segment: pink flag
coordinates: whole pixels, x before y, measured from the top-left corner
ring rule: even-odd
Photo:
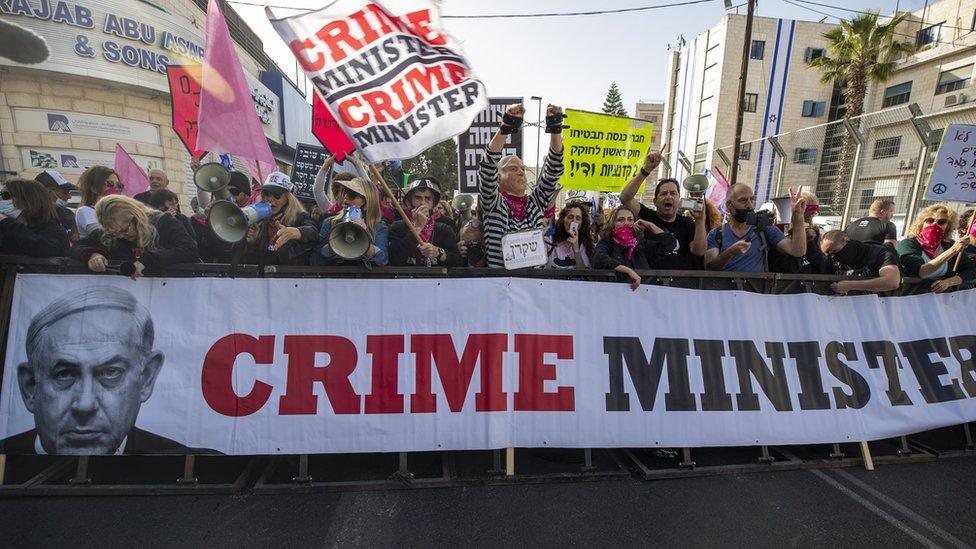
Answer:
[[[706,198],[710,200],[718,209],[724,213],[724,203],[730,186],[726,177],[717,166],[712,168],[714,169],[713,175],[716,180],[716,184],[711,187],[706,194]]]
[[[205,55],[200,102],[197,147],[203,150],[231,153],[256,162],[257,168],[256,179],[261,180],[275,170],[274,158],[262,129],[241,64],[217,0],[209,0],[207,15]]]
[[[124,187],[124,195],[131,197],[146,191],[149,189],[149,180],[147,175],[142,169],[130,156],[118,142],[116,147],[115,170]]]

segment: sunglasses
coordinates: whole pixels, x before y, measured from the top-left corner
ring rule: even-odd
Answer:
[[[3,190],[4,191],[0,191],[0,199],[5,200],[9,200],[13,197],[9,191]]]
[[[944,218],[936,220],[935,218],[929,217],[924,220],[925,225],[926,224],[931,224],[936,223],[940,226],[944,226],[948,224],[948,220]]]
[[[348,200],[363,199],[364,201],[366,197],[353,191],[348,189],[343,189],[343,191]]]
[[[243,193],[244,192],[239,189],[235,188],[230,188],[232,189],[229,189],[230,194],[234,196],[237,196]]]
[[[810,204],[805,206],[805,212],[809,213],[813,213],[818,212],[820,208],[820,204]]]
[[[266,198],[268,197],[272,197],[276,199],[281,198],[284,194],[284,192],[266,191],[262,191],[261,196]]]

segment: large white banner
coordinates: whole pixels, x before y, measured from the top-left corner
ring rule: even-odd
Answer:
[[[269,19],[343,129],[369,161],[409,158],[440,142],[466,131],[474,119],[489,104],[483,83],[473,77],[469,63],[462,55],[460,45],[444,31],[435,2],[428,0],[336,0],[320,10],[276,20],[270,8],[266,8]]]
[[[0,431],[7,453],[161,453],[210,452],[249,454],[454,450],[513,447],[680,447],[796,444],[873,440],[976,420],[976,338],[972,331],[976,291],[882,299],[875,297],[776,296],[644,286],[634,293],[624,284],[503,278],[407,280],[174,278],[132,280],[114,276],[18,275],[0,401]]]

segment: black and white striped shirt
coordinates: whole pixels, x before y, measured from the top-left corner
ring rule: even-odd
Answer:
[[[502,153],[489,151],[487,147],[479,167],[479,183],[480,205],[482,209],[488,268],[504,268],[501,241],[504,235],[513,232],[541,227],[544,213],[551,201],[558,181],[564,171],[562,152],[549,151],[541,174],[526,204],[526,216],[520,221],[515,219],[499,190],[499,181],[498,164],[502,157]]]

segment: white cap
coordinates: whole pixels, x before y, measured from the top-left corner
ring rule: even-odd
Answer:
[[[56,170],[50,169],[46,169],[45,172],[46,173],[51,176],[51,177],[60,188],[71,184],[63,177],[61,173]]]
[[[291,181],[288,175],[281,172],[275,171],[270,174],[265,181],[262,189],[269,186],[278,187],[288,192],[292,192],[294,185]]]

